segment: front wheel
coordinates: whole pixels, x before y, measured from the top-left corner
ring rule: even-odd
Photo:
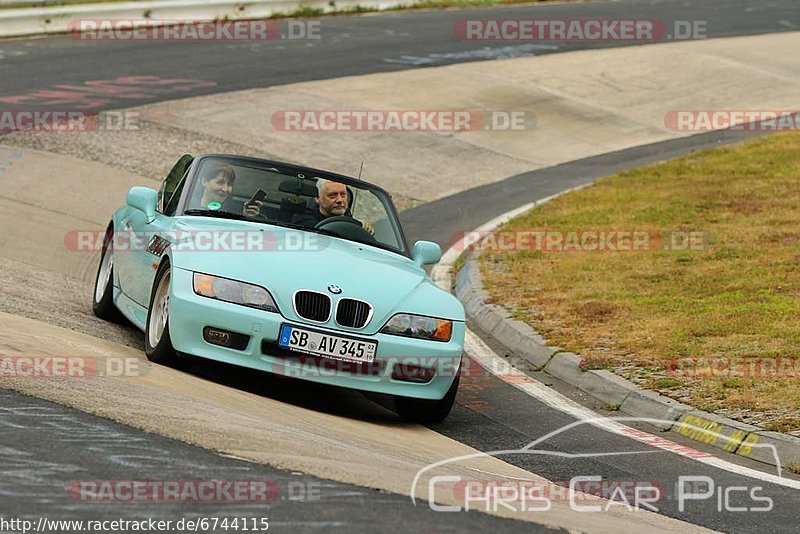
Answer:
[[[177,361],[177,356],[171,342],[169,330],[169,308],[171,273],[169,262],[165,261],[160,266],[155,277],[146,324],[145,339],[145,350],[147,358],[151,361],[165,365],[175,365]]]
[[[398,396],[394,396],[394,403],[398,414],[405,419],[423,424],[434,424],[442,422],[449,414],[454,404],[460,380],[460,372],[445,395],[441,400],[432,400],[420,399]]]
[[[116,307],[113,301],[114,260],[113,237],[113,228],[109,227],[106,232],[104,239],[100,262],[98,267],[93,294],[92,310],[97,317],[107,321],[118,323],[122,321],[123,317],[121,313]]]

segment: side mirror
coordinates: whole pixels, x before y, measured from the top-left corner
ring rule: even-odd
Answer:
[[[155,219],[156,208],[158,200],[158,192],[150,188],[138,186],[134,186],[129,191],[126,197],[126,202],[128,206],[139,210],[145,213],[149,224]]]
[[[438,244],[428,241],[417,241],[414,245],[412,251],[412,259],[416,264],[421,266],[436,263],[442,258],[442,252],[440,247]]]

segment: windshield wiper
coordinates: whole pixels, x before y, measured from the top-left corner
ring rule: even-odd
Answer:
[[[230,219],[254,222],[252,219],[240,214],[230,212],[206,209],[190,209],[184,211],[184,215],[204,216]]]
[[[360,240],[352,239],[353,242],[361,243],[364,244],[396,253],[402,253],[398,249],[390,245],[381,242],[373,238],[373,240],[369,241]]]

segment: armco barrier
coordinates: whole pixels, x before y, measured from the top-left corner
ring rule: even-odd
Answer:
[[[184,22],[253,19],[267,18],[277,13],[290,13],[301,8],[316,8],[328,12],[357,6],[384,9],[406,3],[399,0],[323,0],[257,0],[253,1],[229,0],[155,0],[136,2],[102,3],[0,10],[0,37],[10,37],[67,32],[69,22],[78,19],[126,19],[179,20]]]

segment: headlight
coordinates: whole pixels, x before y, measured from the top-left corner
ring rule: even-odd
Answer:
[[[387,324],[381,330],[382,333],[425,339],[440,341],[449,341],[452,334],[452,321],[423,316],[407,314],[397,314],[391,318]]]
[[[202,296],[272,312],[278,312],[278,308],[269,292],[264,288],[256,285],[199,273],[194,273],[193,280],[193,287],[196,294]]]

